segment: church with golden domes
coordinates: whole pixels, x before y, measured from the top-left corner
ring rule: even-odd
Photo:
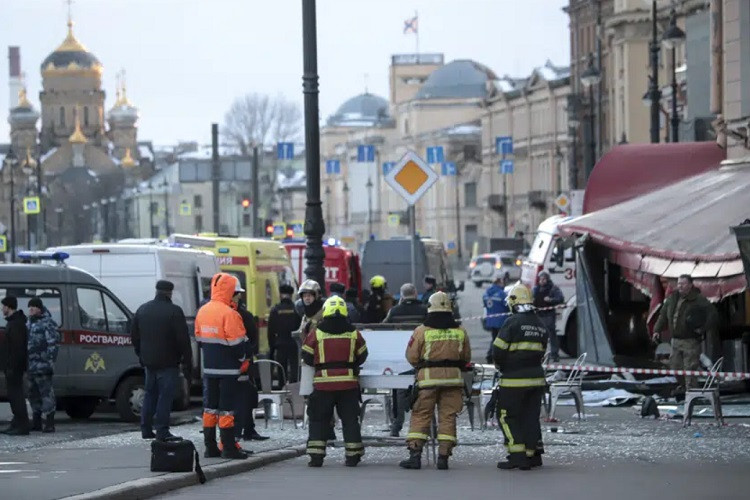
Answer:
[[[105,173],[117,168],[135,166],[139,159],[137,140],[138,109],[128,100],[124,79],[118,79],[115,104],[105,112],[105,92],[102,88],[103,64],[75,36],[72,20],[68,20],[67,35],[61,44],[41,62],[42,90],[39,96],[41,113],[37,112],[23,89],[19,98],[19,105],[10,111],[11,144],[18,157],[22,157],[26,151],[39,152],[43,160],[43,170],[45,177],[62,173],[70,167],[87,167],[98,173]],[[37,130],[39,118],[42,122]]]

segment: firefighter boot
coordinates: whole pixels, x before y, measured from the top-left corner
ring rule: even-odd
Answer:
[[[42,431],[42,416],[40,411],[39,413],[35,412],[34,411],[33,416],[31,431]]]
[[[345,457],[345,466],[350,467],[355,467],[359,464],[361,460],[361,456],[357,455],[353,456],[349,456]]]
[[[415,449],[409,449],[410,454],[409,458],[400,462],[399,465],[401,468],[408,469],[421,469],[421,459],[422,451]]]
[[[248,458],[248,454],[237,447],[237,444],[234,437],[234,428],[230,427],[231,428],[220,428],[220,436],[222,445],[221,454],[222,458],[243,460]]]
[[[439,455],[437,459],[437,469],[442,470],[447,470],[449,469],[448,462],[449,456],[447,455]]]
[[[46,417],[42,431],[44,433],[55,433],[55,412],[50,412]]]
[[[537,453],[534,453],[536,454],[529,458],[530,466],[533,468],[537,467],[541,467],[543,465],[542,458],[541,454]]]
[[[506,461],[498,462],[497,467],[498,469],[505,470],[519,469],[522,470],[527,471],[531,469],[531,463],[528,458],[524,457],[515,460],[512,456]]]
[[[308,462],[308,466],[310,467],[314,467],[318,468],[323,466],[324,458],[324,456],[320,455],[310,455],[310,461]]]
[[[204,427],[203,429],[205,450],[204,455],[205,458],[217,458],[221,456],[221,453],[217,445],[216,436],[216,427]]]

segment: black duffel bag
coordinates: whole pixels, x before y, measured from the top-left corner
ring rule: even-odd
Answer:
[[[174,438],[163,441],[161,440],[154,440],[151,444],[151,472],[190,472],[194,470],[201,484],[206,483],[206,478],[199,463],[199,455],[192,441],[180,438],[175,439]]]

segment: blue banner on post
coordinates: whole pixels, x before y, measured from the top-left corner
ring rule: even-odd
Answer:
[[[500,154],[504,156],[508,155],[513,154],[513,140],[511,136],[497,136],[496,139],[496,154]]]
[[[505,159],[500,161],[500,173],[503,174],[513,174],[514,172],[514,161],[509,159]]]
[[[442,146],[435,146],[433,147],[427,147],[427,163],[432,164],[444,163],[444,150]]]
[[[453,162],[443,162],[442,165],[442,175],[445,176],[453,176],[457,175],[456,164]]]
[[[335,159],[333,160],[327,160],[326,163],[326,174],[332,175],[335,174],[340,174],[340,161]]]
[[[294,144],[290,142],[279,142],[277,145],[277,158],[280,160],[289,160],[294,158]]]
[[[375,161],[375,149],[374,145],[358,145],[357,150],[357,162],[362,163],[370,163]]]

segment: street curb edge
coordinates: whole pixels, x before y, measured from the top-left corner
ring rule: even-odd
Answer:
[[[138,479],[86,493],[65,497],[60,500],[122,500],[145,499],[179,489],[200,484],[194,471],[183,473],[169,473],[154,477]],[[239,461],[233,460],[213,465],[202,467],[208,481],[219,478],[239,474],[260,468],[264,466],[301,456],[305,453],[306,446],[302,445],[264,452],[252,456],[246,460]]]

